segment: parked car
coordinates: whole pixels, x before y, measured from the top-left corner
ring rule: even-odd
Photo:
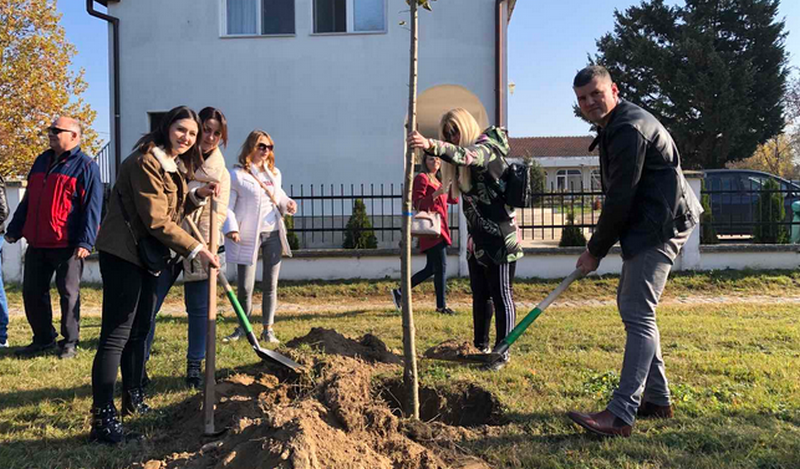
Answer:
[[[717,234],[724,235],[752,235],[757,214],[757,202],[763,185],[770,179],[778,182],[783,197],[786,214],[785,222],[791,222],[793,215],[791,207],[793,202],[800,200],[800,185],[777,176],[768,173],[752,170],[726,169],[704,170],[704,182],[705,190],[709,192],[711,208],[714,219],[714,224]]]

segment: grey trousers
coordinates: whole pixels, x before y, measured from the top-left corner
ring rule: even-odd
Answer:
[[[262,281],[263,298],[262,305],[262,322],[264,326],[273,326],[277,303],[277,290],[282,248],[278,230],[261,234],[262,265],[263,270]],[[252,299],[256,276],[257,264],[249,265],[238,264],[237,284],[238,288],[237,297],[248,317],[252,315]]]
[[[656,320],[656,309],[675,259],[691,232],[691,230],[680,234],[662,245],[645,250],[630,259],[624,260],[617,293],[617,303],[627,336],[619,387],[614,392],[607,409],[631,426],[634,422],[637,410],[642,400],[661,406],[670,405],[670,396],[660,344],[660,335]]]

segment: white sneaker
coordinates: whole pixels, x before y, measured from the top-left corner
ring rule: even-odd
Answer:
[[[264,330],[261,335],[261,339],[263,342],[275,344],[279,344],[280,342],[275,335],[273,330]]]
[[[9,343],[7,339],[1,342],[0,343],[0,348],[9,348]]]

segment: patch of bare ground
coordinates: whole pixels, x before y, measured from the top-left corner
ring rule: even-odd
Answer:
[[[403,387],[398,380],[379,381],[374,377],[398,372],[400,359],[375,336],[367,335],[355,340],[343,336],[335,331],[318,328],[286,345],[310,344],[326,354],[309,360],[297,357],[311,372],[312,377],[282,372],[264,363],[232,376],[217,385],[216,423],[229,429],[227,433],[215,441],[202,440],[201,395],[194,397],[176,412],[173,434],[165,437],[181,440],[183,447],[193,449],[132,467],[149,469],[200,468],[293,468],[436,469],[440,468],[485,469],[489,467],[486,463],[465,453],[459,445],[460,441],[476,438],[489,426],[503,423],[502,411],[498,400],[483,388],[467,383],[456,383],[446,389],[422,388],[420,392],[422,409],[420,422],[401,418],[397,402],[405,399]]]

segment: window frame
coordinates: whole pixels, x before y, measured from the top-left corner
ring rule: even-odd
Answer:
[[[293,33],[275,33],[265,34],[257,33],[235,34],[229,34],[227,31],[227,6],[228,0],[220,0],[219,5],[219,36],[224,39],[233,38],[263,38],[286,37],[295,37],[297,34],[297,4],[296,0],[292,0],[294,7],[294,16]],[[263,0],[256,0],[256,31],[262,31],[263,4]]]
[[[345,0],[346,4],[345,8],[346,22],[346,31],[342,32],[316,32],[315,0],[309,2],[311,25],[309,36],[330,36],[353,35],[365,35],[388,34],[388,0],[382,0],[384,4],[384,29],[371,31],[355,31],[355,11],[354,4],[355,0]]]

